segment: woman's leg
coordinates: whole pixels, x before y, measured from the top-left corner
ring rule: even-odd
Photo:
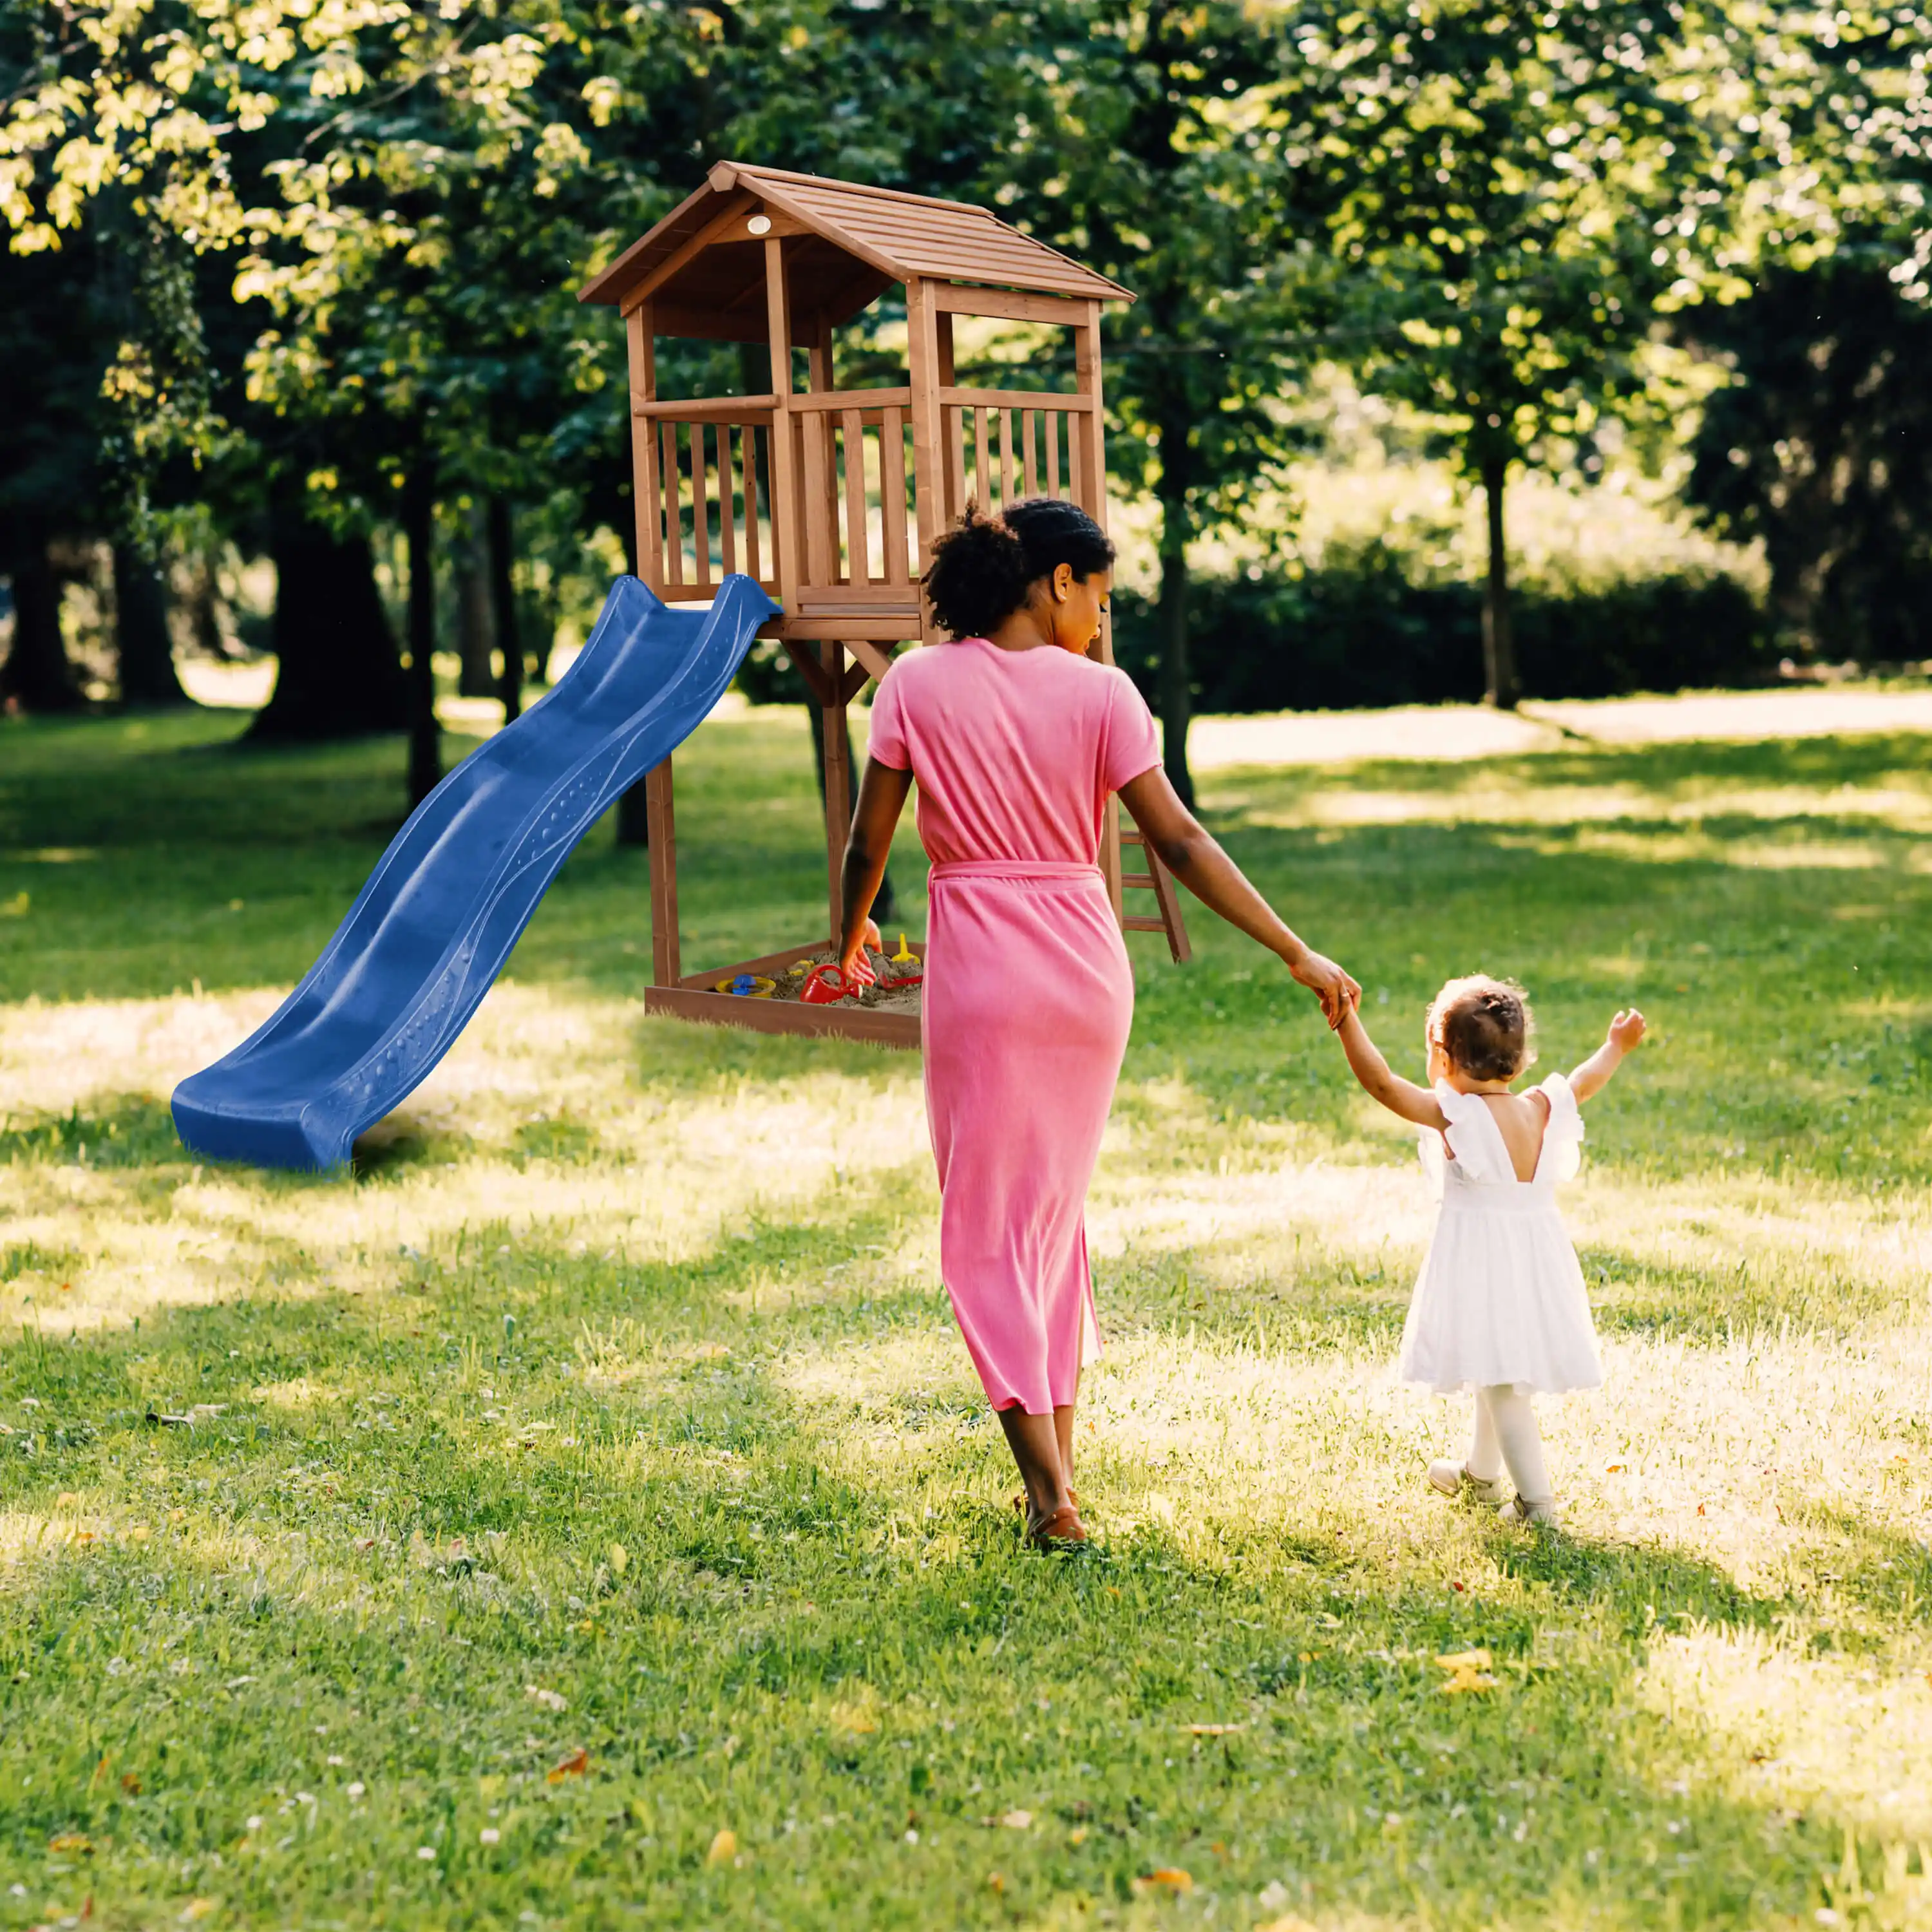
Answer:
[[[1072,1486],[1075,1459],[1074,1428],[1078,1387],[1078,1369],[1076,1366],[1072,1389],[1066,1402],[1055,1406],[1054,1412],[1054,1432],[1058,1445],[1063,1478],[1070,1492]]]
[[[1057,1426],[1060,1412],[1032,1414],[1016,1403],[997,1412],[1026,1490],[1030,1519],[1036,1522],[1044,1520],[1070,1504]]]
[[[1527,1505],[1547,1504],[1553,1499],[1553,1489],[1548,1474],[1532,1398],[1505,1384],[1480,1390],[1480,1398],[1487,1408],[1503,1458],[1520,1498]]]

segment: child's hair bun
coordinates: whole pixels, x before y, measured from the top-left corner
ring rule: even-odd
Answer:
[[[1431,1004],[1427,1024],[1428,1040],[1441,1046],[1452,1066],[1469,1078],[1512,1081],[1534,1062],[1534,1017],[1524,988],[1516,982],[1478,974],[1448,982]]]

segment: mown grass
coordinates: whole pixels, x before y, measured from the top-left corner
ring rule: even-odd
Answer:
[[[1910,1923],[1932,1913],[1932,1600],[1925,1185],[1932,1160],[1932,783],[1919,738],[1564,751],[1533,758],[1217,774],[1209,816],[1291,918],[1359,972],[1384,1043],[1412,1056],[1422,1002],[1450,971],[1514,971],[1537,999],[1546,1064],[1580,1058],[1615,1004],[1640,1000],[1657,1036],[1592,1112],[1574,1221],[1598,1296],[1610,1382],[1602,1395],[1545,1406],[1568,1531],[1538,1540],[1436,1505],[1418,1479],[1463,1418],[1392,1384],[1388,1365],[1426,1214],[1409,1147],[1358,1100],[1318,1020],[1268,961],[1195,919],[1198,962],[1182,973],[1136,941],[1141,1009],[1092,1213],[1107,1355],[1082,1411],[1081,1489],[1102,1539],[1084,1560],[1043,1562],[1017,1549],[1006,1468],[938,1289],[931,1172],[913,1059],[644,1022],[645,865],[593,834],[455,1054],[340,1178],[269,1176],[190,1162],[165,1112],[172,1080],[232,1042],[309,962],[396,823],[393,745],[268,755],[221,747],[232,719],[0,728],[0,1922],[158,1925],[1738,1925]],[[707,728],[679,770],[686,957],[726,962],[817,930],[825,886],[802,724],[758,716]],[[1439,1654],[1487,1648],[1495,1688],[1445,1696]],[[896,868],[918,929],[909,847]]]

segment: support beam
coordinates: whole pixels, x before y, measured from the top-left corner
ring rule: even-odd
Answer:
[[[676,853],[671,760],[668,757],[649,772],[646,780],[648,817],[653,983],[658,987],[674,986],[680,981],[681,964],[676,868]]]

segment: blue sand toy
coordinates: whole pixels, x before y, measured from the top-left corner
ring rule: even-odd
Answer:
[[[171,1106],[181,1140],[195,1154],[289,1169],[326,1169],[346,1161],[356,1137],[399,1103],[438,1064],[489,988],[563,862],[582,836],[620,794],[678,746],[710,712],[731,681],[760,626],[780,610],[751,578],[727,577],[710,610],[668,607],[632,577],[618,579],[580,655],[552,690],[446,776],[403,826],[311,970],[272,1018],[232,1052],[176,1087]]]

